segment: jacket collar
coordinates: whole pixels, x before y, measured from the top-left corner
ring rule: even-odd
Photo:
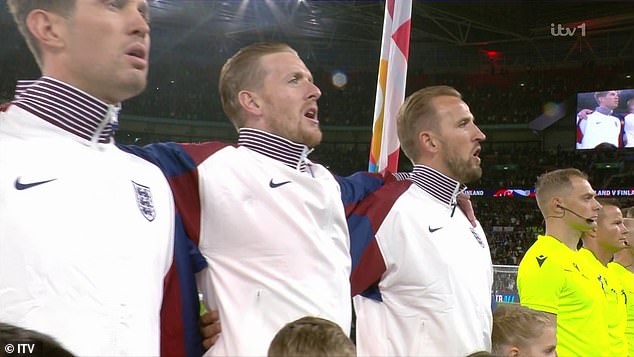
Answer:
[[[120,104],[110,105],[68,84],[50,77],[44,76],[34,81],[18,81],[16,88],[16,94],[12,104],[21,108],[59,128],[80,138],[95,143],[107,143],[111,141],[118,124],[118,114],[121,108]]]
[[[314,150],[309,148],[305,145],[296,143],[280,136],[256,129],[250,128],[240,128],[239,133],[238,144],[265,156],[278,161],[291,168],[298,170],[302,172],[306,172],[307,165],[311,164],[306,157]]]
[[[430,167],[420,164],[416,164],[414,167],[409,179],[420,188],[444,204],[450,206],[455,204],[457,195],[465,190],[466,186]]]

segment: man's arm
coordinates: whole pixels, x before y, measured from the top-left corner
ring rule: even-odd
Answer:
[[[359,202],[347,215],[347,220],[350,237],[352,264],[351,282],[352,296],[363,293],[364,296],[378,299],[376,286],[386,269],[384,260],[375,235],[396,201],[411,185],[410,180],[389,183],[369,195]]]
[[[384,184],[384,179],[381,175],[367,172],[357,172],[349,176],[335,176],[335,178],[339,184],[341,192],[341,198],[347,213],[357,204],[365,197],[379,188]]]
[[[208,349],[217,339],[220,327],[216,310],[199,320],[199,302],[195,274],[207,266],[206,261],[198,249],[200,218],[200,201],[198,187],[197,165],[218,150],[227,145],[220,143],[190,144],[160,143],[143,147],[119,145],[122,150],[139,156],[157,165],[166,177],[172,190],[176,207],[174,251],[174,261],[173,266],[165,280],[163,307],[161,313],[162,328],[161,355],[175,355],[200,356],[203,352],[203,343]],[[207,327],[203,329],[199,324],[206,323]],[[211,339],[207,338],[210,333]],[[206,338],[204,343],[202,337]]]
[[[589,115],[594,112],[592,111],[594,110],[586,109],[581,109],[577,114],[578,121],[581,120],[586,120],[588,116]]]
[[[404,180],[409,177],[409,173],[405,172],[398,172],[394,174],[387,172],[381,174],[366,172],[357,172],[349,176],[334,176],[340,186],[341,192],[341,198],[345,208],[347,215],[367,196],[381,187],[386,183]]]
[[[585,131],[587,123],[587,116],[582,117],[581,114],[584,111],[582,110],[577,118],[576,133],[577,144],[581,143],[585,134]]]

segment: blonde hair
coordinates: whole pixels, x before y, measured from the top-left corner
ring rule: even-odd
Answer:
[[[286,44],[282,43],[269,43],[264,42],[253,44],[243,48],[226,61],[221,70],[219,80],[219,90],[222,106],[225,113],[237,129],[241,128],[244,124],[244,120],[241,113],[242,109],[238,97],[239,92],[245,89],[256,89],[260,87],[266,74],[260,63],[260,59],[266,55],[285,52],[289,52],[297,55],[296,51]]]
[[[431,103],[432,99],[441,96],[450,96],[462,99],[462,95],[455,89],[449,86],[442,85],[428,87],[421,89],[410,95],[400,107],[397,114],[397,130],[402,149],[408,158],[412,161],[416,160],[420,153],[420,149],[418,143],[418,136],[422,130],[427,129],[432,130],[437,128],[438,120],[436,116],[436,109]]]
[[[535,186],[535,194],[538,206],[543,214],[546,206],[546,202],[552,198],[555,194],[560,193],[565,190],[570,190],[572,187],[571,177],[578,177],[587,180],[588,176],[579,170],[574,168],[568,168],[564,169],[560,169],[544,173],[538,177]]]
[[[356,357],[356,350],[354,345],[338,324],[322,318],[307,316],[286,324],[275,336],[270,345],[268,352],[269,357],[311,356],[340,357]]]
[[[42,52],[37,40],[29,30],[26,21],[28,15],[34,10],[39,9],[55,13],[61,16],[68,18],[73,14],[77,0],[7,0],[9,10],[13,16],[15,22],[40,68],[42,68]]]
[[[492,344],[492,354],[500,354],[504,346],[527,347],[533,343],[533,340],[541,336],[544,330],[549,327],[556,328],[556,322],[544,312],[535,310],[519,305],[499,305],[493,315]]]

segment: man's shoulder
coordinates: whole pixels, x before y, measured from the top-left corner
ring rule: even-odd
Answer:
[[[611,272],[621,275],[625,275],[632,274],[632,273],[619,263],[612,261],[607,264],[607,269]]]
[[[189,155],[196,164],[199,164],[206,159],[223,149],[233,147],[237,147],[237,144],[223,143],[225,142],[209,141],[211,142],[195,143],[179,143],[180,147]]]
[[[561,270],[562,266],[562,259],[564,256],[557,245],[553,243],[554,238],[547,236],[540,236],[539,238],[527,251],[519,266],[521,271],[533,270],[542,271],[546,271],[554,269]]]
[[[403,181],[397,181],[386,184],[377,190],[373,192],[360,201],[352,210],[346,213],[348,221],[349,227],[351,231],[355,231],[354,227],[362,221],[368,220],[370,222],[374,232],[376,232],[388,215],[393,209],[395,203],[412,184],[408,179]]]
[[[608,115],[602,113],[597,110],[594,110],[594,111],[586,116],[589,118],[602,118],[608,116]]]
[[[199,144],[168,142],[150,144],[145,146],[127,145],[117,143],[117,147],[123,151],[137,156],[153,163],[161,168],[168,177],[181,175],[184,172],[193,170],[204,161],[211,156],[226,147],[230,146],[230,144],[215,142],[207,142]]]
[[[393,206],[396,201],[411,187],[412,183],[410,180],[404,180],[400,181],[396,181],[390,182],[385,184],[374,192],[366,197],[362,202],[360,206],[366,207],[366,208],[377,205],[389,206],[389,207]]]

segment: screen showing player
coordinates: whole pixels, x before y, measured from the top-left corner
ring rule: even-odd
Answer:
[[[583,92],[577,94],[577,112],[575,116],[576,126],[576,149],[628,148],[634,148],[634,89],[606,89],[593,92]]]

